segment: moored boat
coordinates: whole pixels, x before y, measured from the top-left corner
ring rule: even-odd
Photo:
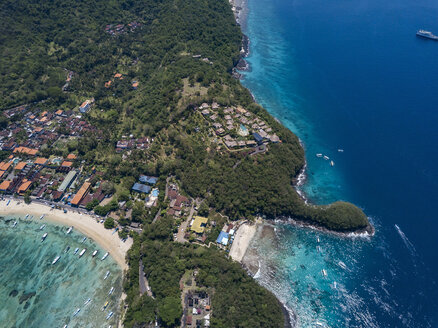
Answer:
[[[327,271],[324,269],[322,269],[322,274],[325,278],[327,275]]]
[[[81,243],[84,243],[87,239],[87,237],[84,237]]]
[[[324,155],[323,157],[325,160],[329,160],[330,158],[328,156]]]
[[[88,298],[84,303],[84,305],[86,305],[90,303],[91,302],[91,298]]]
[[[48,234],[49,233],[44,233],[41,239],[42,242],[45,240]]]
[[[73,228],[73,226],[70,226],[66,232],[66,234],[72,233],[71,232]]]
[[[14,221],[13,225],[12,226],[12,227],[16,227],[17,223],[17,221]]]
[[[106,280],[110,274],[110,271],[107,271],[104,277],[104,280]]]
[[[74,312],[73,316],[75,317],[75,316],[79,314],[77,313],[79,313],[81,309],[79,308]]]
[[[41,227],[40,225],[40,230],[43,230],[44,229],[46,225],[44,223]]]
[[[332,161],[334,160],[330,161],[330,166],[332,166],[333,168],[334,164],[334,161]]]
[[[66,253],[70,250],[70,246],[67,246],[64,252],[65,253]]]
[[[338,264],[342,269],[346,270],[347,268],[346,264],[344,262],[340,261],[339,260]]]
[[[111,312],[107,315],[106,320],[110,319],[113,315],[113,312]]]
[[[103,311],[108,307],[109,303],[108,301],[107,301],[102,308],[102,312]]]
[[[79,254],[79,257],[82,257],[86,251],[88,249],[84,248]]]
[[[74,252],[74,255],[78,253],[79,249],[80,248],[76,248]]]
[[[40,216],[40,220],[44,218],[45,214],[43,214]]]
[[[56,264],[60,258],[60,256],[59,256],[55,257],[56,258],[52,261],[52,265]]]
[[[421,30],[417,31],[416,35],[419,37],[436,41],[438,41],[438,36],[434,35],[432,32],[424,30]]]
[[[323,156],[321,153],[318,153],[317,152],[316,157],[320,157],[319,158]]]
[[[92,254],[92,257],[95,257],[97,255],[98,251],[99,250],[95,250]]]
[[[110,291],[109,291],[108,295],[111,295],[114,291],[114,287],[111,287]]]
[[[106,252],[101,259],[102,261],[106,259],[109,254],[109,252]]]

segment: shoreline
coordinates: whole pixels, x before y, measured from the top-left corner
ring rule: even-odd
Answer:
[[[54,209],[49,206],[33,202],[30,204],[26,204],[22,201],[11,199],[10,204],[6,205],[9,199],[5,197],[5,200],[0,201],[0,215],[24,215],[29,214],[37,218],[44,214],[44,218],[39,221],[45,221],[59,225],[71,226],[91,239],[108,252],[110,256],[114,259],[122,270],[122,273],[129,268],[125,259],[126,255],[132,244],[132,239],[128,238],[124,243],[118,236],[118,234],[113,234],[112,230],[108,230],[94,218],[92,216],[72,211],[71,210],[66,213],[58,209]]]
[[[250,224],[246,222],[241,225],[238,229],[235,235],[235,238],[233,243],[229,254],[232,259],[240,263],[241,263],[245,255],[251,241],[253,239],[259,225],[263,222],[258,218],[254,224]]]

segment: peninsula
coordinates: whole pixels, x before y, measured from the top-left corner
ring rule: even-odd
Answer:
[[[201,324],[220,327],[283,327],[286,320],[280,304],[273,295],[250,278],[240,265],[226,256],[236,238],[245,245],[250,241],[240,238],[246,227],[235,238],[236,229],[260,217],[267,219],[288,218],[337,232],[372,231],[366,215],[353,204],[342,202],[321,206],[306,204],[294,189],[294,181],[305,165],[304,152],[297,137],[267,113],[231,73],[241,58],[242,35],[228,1],[135,1],[49,2],[35,3],[29,0],[19,0],[4,5],[1,12],[2,34],[0,65],[0,127],[0,193],[19,196],[26,204],[36,200],[53,202],[70,209],[80,208],[103,218],[108,228],[118,227],[120,238],[133,237],[133,245],[127,254],[125,327],[151,326],[155,322],[164,327]],[[244,255],[235,248],[230,255],[238,261]]]

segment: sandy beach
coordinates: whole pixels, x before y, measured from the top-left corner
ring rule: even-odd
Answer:
[[[236,261],[241,262],[245,254],[250,242],[254,235],[257,229],[258,222],[251,225],[247,223],[241,225],[236,233],[235,238],[230,251],[230,256]]]
[[[41,221],[46,221],[67,226],[71,226],[93,240],[106,250],[120,266],[124,270],[128,268],[125,258],[127,252],[132,244],[132,239],[130,238],[124,242],[119,238],[117,233],[112,234],[113,230],[108,230],[92,216],[72,211],[65,213],[62,210],[54,209],[48,206],[34,202],[28,205],[22,201],[12,200],[7,207],[7,199],[0,202],[0,215],[22,215],[29,214],[34,216],[37,220],[41,215],[45,215]]]

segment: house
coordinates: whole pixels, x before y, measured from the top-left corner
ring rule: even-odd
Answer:
[[[33,149],[26,147],[16,147],[13,151],[13,153],[22,153],[30,155],[35,156],[38,151],[37,149]]]
[[[61,165],[61,167],[71,167],[73,164],[73,162],[69,161],[63,161]]]
[[[25,162],[19,162],[15,167],[14,169],[20,171],[25,168],[25,166],[28,164]]]
[[[77,158],[75,154],[70,154],[65,158],[68,160],[75,160]]]
[[[84,182],[84,183],[74,197],[71,202],[71,205],[74,206],[79,206],[80,201],[81,202],[88,192],[91,186],[91,183],[89,182]]]
[[[133,89],[136,90],[138,88],[139,82],[135,81],[133,81],[132,86]]]
[[[10,189],[10,188],[12,181],[8,180],[3,181],[0,185],[0,191],[6,192],[11,190]]]
[[[114,78],[119,78],[119,80],[122,76],[122,74],[118,73],[117,72],[114,76]]]
[[[141,193],[149,193],[151,189],[151,187],[140,183],[134,183],[133,187],[131,189],[134,191]]]
[[[225,246],[228,244],[229,236],[230,235],[226,232],[225,231],[221,231],[216,241],[219,244],[221,244]]]
[[[199,216],[195,216],[194,222],[193,223],[191,227],[191,230],[198,234],[202,234],[204,231],[208,221],[208,218],[203,217]]]
[[[21,184],[17,190],[17,193],[21,195],[23,194],[28,190],[32,183],[32,181],[28,181],[27,179],[24,179],[22,184]]]
[[[42,157],[38,157],[35,161],[34,163],[37,165],[39,165],[43,166],[47,163],[47,159]]]
[[[143,183],[147,183],[153,185],[155,185],[157,183],[158,179],[159,178],[155,177],[142,175],[139,177],[139,181]]]
[[[1,162],[0,165],[0,171],[8,171],[12,164],[12,162]]]
[[[79,111],[82,113],[87,113],[90,109],[91,104],[94,102],[94,99],[90,100],[88,100],[84,101],[80,107],[79,106]]]
[[[57,110],[55,113],[56,116],[61,116],[63,114],[63,110]]]

